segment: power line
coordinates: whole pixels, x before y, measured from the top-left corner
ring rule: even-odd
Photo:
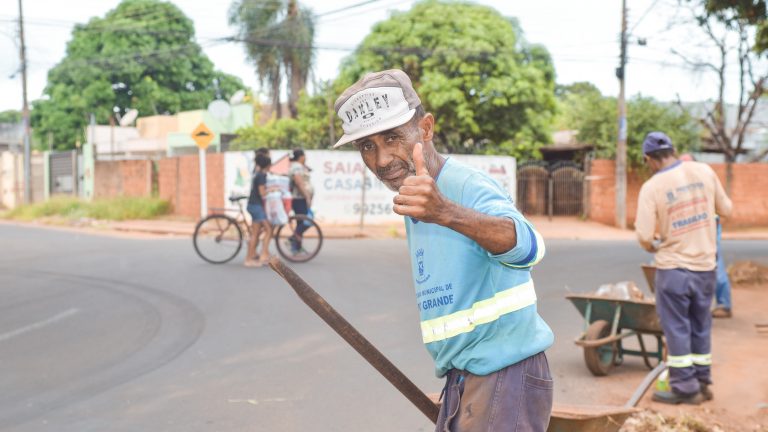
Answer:
[[[376,2],[381,1],[379,0],[367,0],[362,2],[351,5],[341,8],[321,13],[317,15],[316,16],[316,17],[320,17],[329,15],[345,11]]]
[[[656,5],[658,4],[659,0],[654,0],[654,1],[645,11],[638,20],[632,27],[629,31],[628,33],[631,34],[634,30],[643,20]]]
[[[358,16],[377,10],[381,9],[395,6],[404,3],[408,3],[413,0],[399,0],[391,3],[381,5],[363,10],[348,14],[331,18],[318,20],[318,24],[324,24],[332,22],[336,22],[341,21]]]
[[[198,49],[202,50],[205,47],[212,47],[222,42],[212,42],[204,46],[195,42],[191,42],[184,45],[180,45],[149,51],[139,51],[109,56],[97,55],[93,57],[86,57],[58,63],[64,67],[74,68],[91,65],[110,66],[120,66],[122,61],[129,60],[145,61],[156,57],[163,56],[163,60],[172,59],[188,55],[186,51]],[[46,64],[41,61],[40,64]]]
[[[190,31],[176,30],[168,30],[152,29],[156,26],[165,23],[160,20],[133,25],[103,27],[99,28],[92,25],[73,22],[69,24],[65,21],[52,20],[51,22],[39,21],[31,21],[25,19],[25,24],[35,26],[63,28],[71,29],[72,35],[76,32],[97,33],[105,34],[109,33],[113,34],[122,33],[142,34],[158,36],[169,36],[173,35],[184,36],[190,36],[194,35],[194,30]],[[5,21],[1,18],[0,21]]]

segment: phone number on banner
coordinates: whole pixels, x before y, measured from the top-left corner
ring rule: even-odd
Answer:
[[[362,207],[364,214],[369,215],[388,215],[393,213],[392,204],[380,203],[374,203],[361,205],[360,203],[357,203],[352,206],[354,214],[360,214]]]

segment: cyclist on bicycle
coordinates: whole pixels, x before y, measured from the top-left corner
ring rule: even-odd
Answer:
[[[306,155],[302,149],[295,149],[290,158],[291,162],[289,170],[289,175],[291,182],[292,204],[293,211],[297,215],[306,215],[310,212],[314,190],[310,181],[310,170],[306,165]],[[302,252],[303,233],[308,228],[305,224],[299,223],[295,231],[294,236],[290,239],[291,247],[291,252],[295,254]]]
[[[260,267],[269,261],[269,245],[272,235],[272,227],[267,218],[264,203],[264,199],[266,196],[266,187],[267,173],[271,164],[271,160],[268,155],[257,151],[255,158],[256,167],[252,182],[252,186],[247,205],[247,210],[252,217],[251,232],[246,257],[244,265],[248,267]],[[264,236],[261,253],[259,259],[256,258],[256,251],[260,236],[262,231],[264,231]]]

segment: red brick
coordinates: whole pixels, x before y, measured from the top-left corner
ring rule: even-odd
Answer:
[[[109,198],[121,196],[131,196],[135,197],[150,196],[152,192],[152,161],[146,160],[126,160],[122,161],[97,161],[95,165],[94,192],[94,197],[99,198]]]
[[[733,214],[723,222],[727,226],[768,226],[768,164],[758,163],[751,164],[734,164],[730,197],[733,202]],[[613,160],[593,160],[591,166],[589,192],[589,211],[590,219],[609,225],[615,225],[615,165]],[[627,180],[627,222],[629,226],[633,226],[637,205],[637,199],[641,185],[648,176],[644,171],[628,171]],[[725,188],[726,164],[710,164],[720,179]]]
[[[192,218],[200,218],[200,198],[199,161],[197,155],[186,155],[177,157],[162,159],[159,163],[159,197],[171,201],[175,214]],[[209,207],[224,207],[224,153],[207,154],[206,161],[207,199]]]

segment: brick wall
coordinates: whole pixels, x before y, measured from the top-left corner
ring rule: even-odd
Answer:
[[[160,198],[168,200],[172,205],[175,214],[196,219],[200,217],[200,188],[198,155],[186,155],[172,158],[166,158],[159,161],[158,170],[158,192]],[[209,207],[224,207],[224,153],[219,153],[207,154],[206,160],[207,184],[207,203]]]
[[[734,164],[730,197],[733,202],[733,215],[725,221],[725,226],[768,226],[768,163],[752,163],[750,164]],[[726,164],[711,164],[725,188]]]
[[[733,202],[734,208],[732,216],[725,221],[725,226],[763,226],[768,225],[768,164],[733,164],[733,183],[730,197]],[[611,160],[594,160],[591,164],[591,169],[589,179],[589,218],[598,222],[610,225],[615,225],[615,163]],[[640,187],[650,174],[640,170],[628,171],[627,178],[627,226],[633,226]],[[710,164],[725,188],[725,164]]]
[[[152,192],[152,161],[146,160],[125,160],[123,161],[98,161],[95,163],[94,194],[94,198],[109,198],[121,196],[127,196],[138,197],[151,196]]]

